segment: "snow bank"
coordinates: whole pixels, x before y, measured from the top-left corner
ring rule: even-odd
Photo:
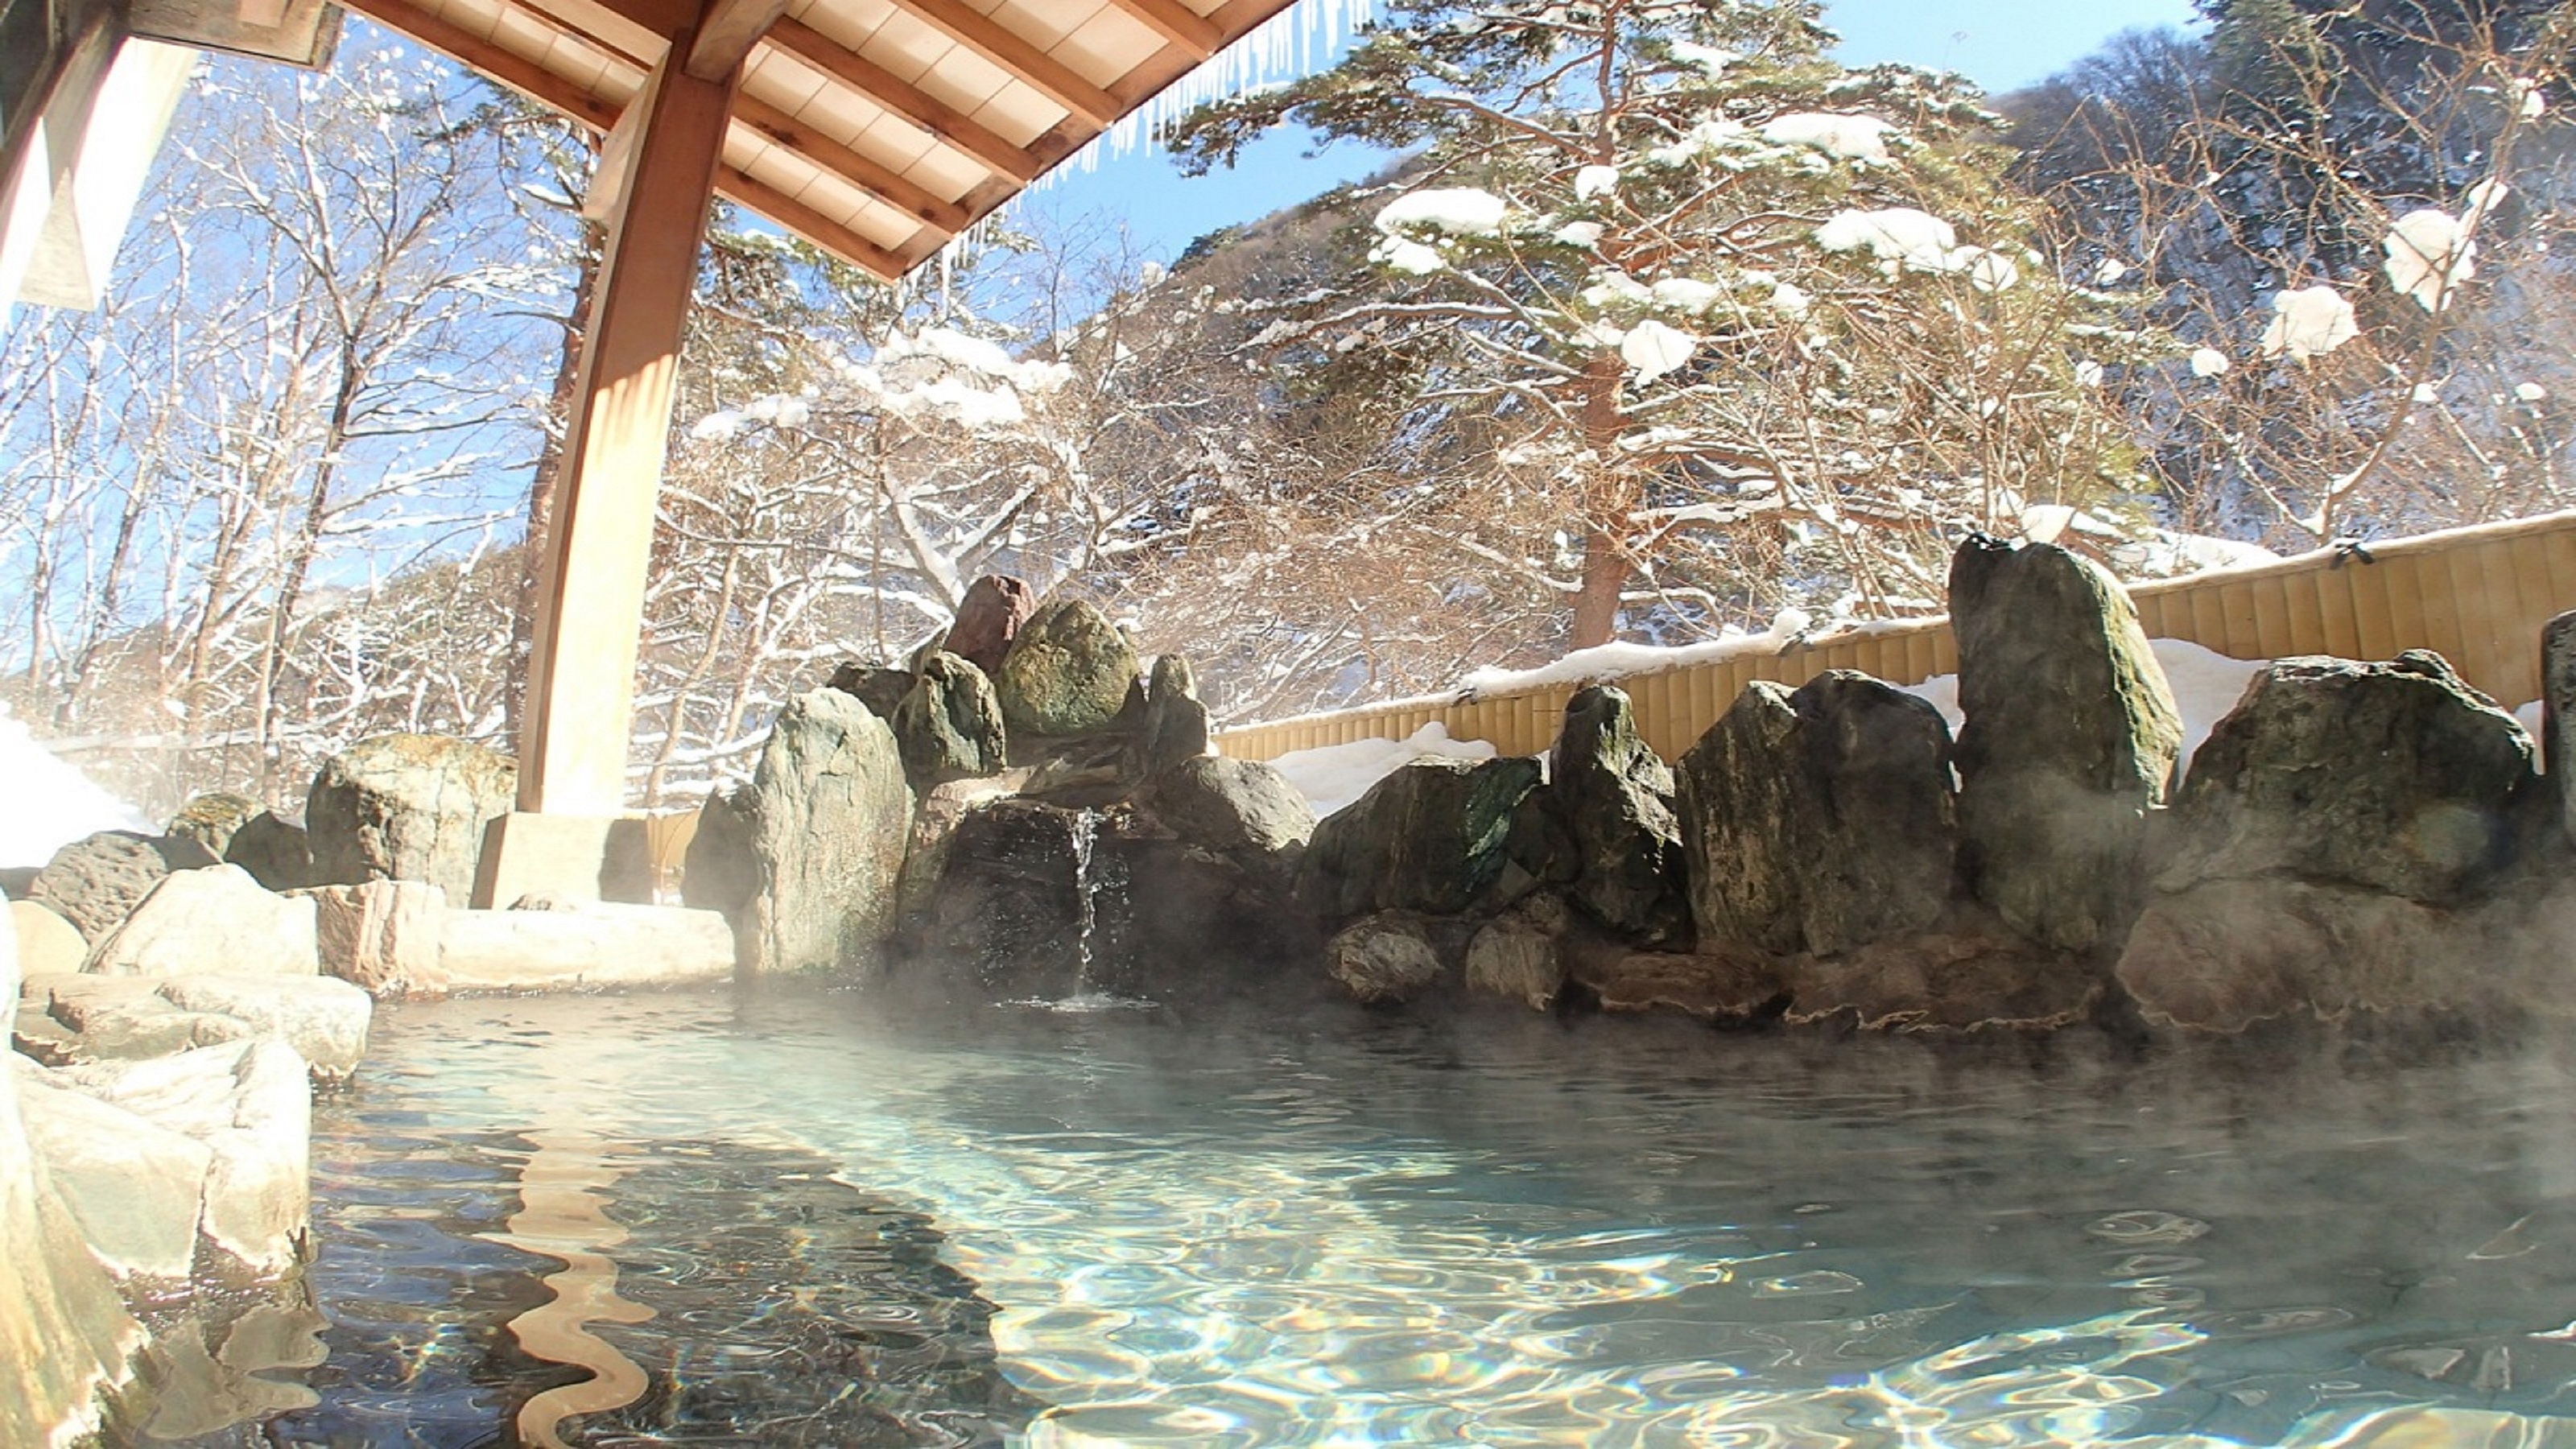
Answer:
[[[149,830],[153,828],[136,810],[111,796],[38,742],[0,706],[0,778],[10,782],[11,809],[0,815],[0,867],[43,866],[60,846],[101,830]]]
[[[1513,692],[1552,685],[1591,683],[1692,665],[1718,662],[1749,654],[1774,654],[1809,630],[1814,620],[1803,610],[1785,609],[1769,628],[1759,633],[1732,635],[1712,641],[1683,646],[1656,646],[1616,641],[1567,654],[1548,664],[1518,671],[1487,667],[1469,672],[1458,681],[1458,689],[1469,695]]]
[[[1311,804],[1320,819],[1355,802],[1379,780],[1412,760],[1425,758],[1494,759],[1497,747],[1486,741],[1452,741],[1444,725],[1434,721],[1403,741],[1376,739],[1286,753],[1270,761]]]

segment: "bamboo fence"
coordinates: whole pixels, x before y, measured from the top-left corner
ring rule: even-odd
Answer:
[[[2132,586],[2129,590],[2147,635],[2189,641],[2240,660],[2318,654],[2360,659],[2383,659],[2410,648],[2441,653],[2472,683],[2509,707],[2540,696],[2539,635],[2548,618],[2576,608],[2576,511],[2522,520],[2461,528],[2348,550],[2329,549],[2273,563]],[[1957,670],[1956,648],[1945,616],[1864,628],[1774,653],[1754,653],[1611,679],[1631,696],[1642,738],[1668,760],[1686,751],[1756,678],[1796,686],[1830,669],[1856,669],[1903,686]],[[1504,755],[1538,754],[1552,745],[1566,701],[1581,685],[1568,683],[1451,699],[1413,699],[1220,731],[1215,743],[1222,754],[1250,760],[1370,739],[1403,739],[1431,722],[1442,723],[1453,738],[1489,741]]]

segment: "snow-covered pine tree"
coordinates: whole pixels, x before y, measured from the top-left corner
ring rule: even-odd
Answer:
[[[1888,614],[1934,599],[1948,534],[1961,524],[2014,529],[2025,500],[2084,500],[2122,467],[2122,442],[2096,398],[2103,365],[2138,355],[2141,340],[2101,324],[2093,296],[2060,283],[2031,240],[2032,216],[2000,180],[1972,86],[1901,65],[1849,71],[1825,58],[1834,38],[1806,0],[1402,0],[1340,64],[1305,81],[1204,107],[1181,125],[1173,146],[1187,168],[1230,162],[1250,139],[1282,125],[1414,152],[1395,183],[1370,197],[1369,266],[1280,304],[1257,340],[1297,386],[1407,390],[1400,428],[1439,476],[1475,480],[1456,512],[1464,538],[1482,521],[1516,515],[1560,532],[1481,540],[1492,557],[1546,574],[1571,602],[1570,647],[1609,641],[1639,573],[1701,628],[1759,599]],[[1669,588],[1686,541],[1712,542],[1701,589]]]

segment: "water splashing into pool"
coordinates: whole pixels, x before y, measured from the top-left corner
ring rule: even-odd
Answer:
[[[558,1420],[569,1444],[791,1443],[1844,1445],[2561,1443],[2576,1377],[2576,1061],[2543,1045],[2488,1059],[2376,1061],[2313,1047],[2125,1054],[2095,1039],[1974,1044],[1720,1036],[1654,1022],[1481,1016],[1459,1024],[1340,1011],[1183,1020],[1161,1012],[982,1011],[943,1020],[893,1020],[881,1002],[842,994],[459,1002],[390,1011],[368,1077],[317,1121],[319,1289],[333,1358],[306,1378],[322,1401],[263,1430],[279,1443],[490,1443],[547,1391],[613,1376],[512,1330],[587,1253],[615,1267],[617,1299],[647,1311],[586,1322],[641,1378],[626,1402]],[[570,1162],[616,1241],[543,1244],[511,1226],[536,1180]]]

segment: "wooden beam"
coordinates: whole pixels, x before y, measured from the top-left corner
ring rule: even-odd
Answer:
[[[733,168],[723,168],[717,177],[716,192],[753,210],[832,255],[888,283],[898,280],[923,256],[936,249],[936,240],[925,250],[917,240],[901,254],[869,242],[817,210]]]
[[[786,12],[788,0],[709,0],[682,70],[695,79],[714,82],[732,73],[761,39]]]
[[[1190,52],[1199,60],[1205,60],[1222,48],[1230,38],[1221,32],[1215,23],[1173,0],[1111,0],[1115,7],[1150,27],[1170,42]]]
[[[861,95],[939,141],[998,174],[1024,185],[1037,179],[1055,158],[1015,145],[968,116],[794,18],[781,18],[767,36],[774,52],[782,52],[813,71]]]
[[[616,51],[648,62],[660,46],[638,44],[646,36],[664,44],[694,27],[702,13],[701,0],[519,0],[526,11],[560,27],[595,40]]]
[[[402,33],[598,132],[607,132],[616,124],[621,108],[530,61],[402,0],[341,0],[347,7]]]
[[[889,168],[820,133],[776,107],[744,93],[736,98],[735,120],[819,166],[868,191],[950,237],[972,222],[966,210],[955,202],[943,199]]]
[[[286,7],[285,0],[239,0],[237,19],[244,25],[265,28],[275,28],[284,22]]]
[[[631,160],[647,111],[643,106],[630,105],[604,135],[580,209],[581,216],[604,227],[614,218],[622,198],[622,189],[631,178]]]
[[[1181,77],[1206,57],[1176,43],[1168,46],[1140,64],[1111,89],[1122,115]],[[1272,17],[1286,10],[1294,0],[1228,0],[1209,20],[1223,38],[1218,48],[1232,44]]]
[[[633,103],[642,116],[636,142],[623,158],[594,295],[543,552],[544,566],[521,747],[518,803],[524,812],[594,816],[618,814],[624,809],[633,684],[658,487],[665,459],[678,354],[733,98],[733,78],[702,82],[680,69],[689,47],[676,42]]]
[[[895,7],[977,53],[1096,127],[1107,128],[1130,109],[1105,89],[1096,86],[999,23],[956,0],[892,0]]]

